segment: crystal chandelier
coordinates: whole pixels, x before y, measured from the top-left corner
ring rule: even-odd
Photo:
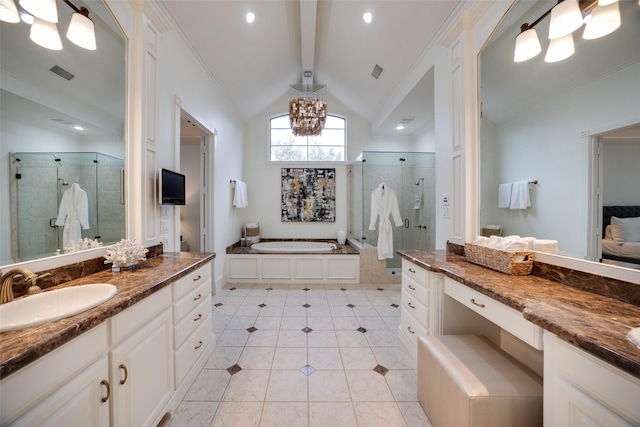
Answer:
[[[304,98],[296,98],[289,101],[289,113],[290,123],[294,136],[311,136],[320,135],[324,127],[327,113],[327,102],[319,98],[312,98],[306,97]]]

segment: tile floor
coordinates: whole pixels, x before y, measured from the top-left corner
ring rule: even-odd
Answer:
[[[212,311],[213,325],[217,340],[217,347],[172,417],[171,426],[244,427],[258,426],[333,427],[389,427],[393,426],[420,427],[431,426],[417,400],[414,363],[397,338],[397,332],[400,321],[400,285],[229,285],[214,297]]]

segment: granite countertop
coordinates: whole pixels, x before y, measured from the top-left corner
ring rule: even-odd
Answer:
[[[426,269],[441,273],[475,290],[523,313],[523,317],[533,323],[555,334],[560,338],[604,360],[640,379],[640,349],[631,342],[626,336],[630,329],[640,326],[640,307],[614,299],[554,282],[550,280],[531,275],[523,276],[512,276],[470,263],[462,256],[442,251],[399,250],[398,253],[404,258]]]
[[[165,253],[141,262],[135,270],[116,273],[106,270],[58,285],[50,289],[93,283],[109,283],[117,286],[117,294],[108,301],[76,315],[55,321],[15,331],[0,333],[0,380],[106,320],[196,269],[215,258],[214,253]]]

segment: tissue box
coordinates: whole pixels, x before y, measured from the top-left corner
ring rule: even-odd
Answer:
[[[471,243],[465,243],[465,257],[469,262],[484,266],[500,272],[512,275],[527,275],[531,273],[533,265],[533,256],[531,251],[520,251],[510,252],[483,246],[475,245]]]

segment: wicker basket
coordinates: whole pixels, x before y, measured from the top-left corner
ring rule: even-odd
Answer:
[[[467,243],[465,246],[465,256],[467,261],[487,267],[497,271],[511,275],[530,275],[533,265],[533,257],[531,251],[520,251],[510,252],[492,248]]]

